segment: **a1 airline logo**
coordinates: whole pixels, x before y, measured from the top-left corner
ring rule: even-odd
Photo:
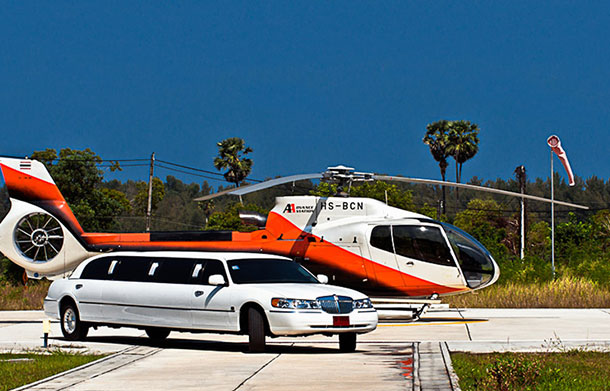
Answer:
[[[296,211],[295,204],[287,204],[284,210],[283,209],[283,213],[296,213]]]

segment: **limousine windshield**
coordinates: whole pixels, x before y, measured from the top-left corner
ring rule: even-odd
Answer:
[[[315,277],[300,265],[298,263],[286,260],[268,259],[241,259],[227,262],[233,283],[240,284],[284,283],[320,283]]]

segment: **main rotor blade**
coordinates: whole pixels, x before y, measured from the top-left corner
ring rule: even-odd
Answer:
[[[282,184],[286,183],[293,182],[310,179],[321,179],[323,174],[317,173],[315,174],[303,174],[295,175],[284,177],[277,178],[269,180],[253,185],[246,187],[242,187],[237,190],[231,194],[238,195],[242,195],[272,187]]]
[[[233,194],[231,193],[235,191],[239,188],[231,188],[232,189],[225,190],[215,193],[200,197],[194,199],[194,201],[205,201],[228,194]],[[241,186],[240,188],[245,188],[250,186],[252,185]]]
[[[272,179],[257,184],[244,186],[226,190],[216,193],[194,199],[194,201],[204,201],[227,194],[236,195],[242,195],[262,190],[268,188],[287,183],[310,179],[322,179],[322,174],[317,173],[315,174],[302,174]]]
[[[550,203],[552,202],[557,205],[561,205],[575,208],[588,210],[589,207],[581,205],[560,201],[540,197],[509,191],[491,188],[482,186],[467,184],[426,179],[401,177],[380,175],[373,175],[373,178],[377,180],[392,181],[397,181],[410,183],[434,185],[442,185],[452,187],[462,188],[499,194],[534,200],[544,202]]]

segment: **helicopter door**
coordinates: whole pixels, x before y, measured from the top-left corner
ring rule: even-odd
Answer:
[[[399,270],[404,273],[403,278],[405,285],[414,288],[429,289],[424,285],[426,281],[445,286],[460,287],[464,285],[459,269],[451,253],[448,243],[441,231],[440,227],[424,225],[392,225],[392,234],[396,260]]]
[[[375,275],[378,285],[383,286],[394,286],[399,287],[403,285],[402,279],[398,271],[398,265],[396,261],[392,239],[391,225],[378,225],[373,226],[369,234],[369,246],[370,258],[373,262],[373,266]]]

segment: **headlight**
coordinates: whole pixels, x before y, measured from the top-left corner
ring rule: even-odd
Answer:
[[[373,306],[369,298],[364,298],[366,299],[353,300],[353,309],[360,309],[369,308],[373,308]]]
[[[277,308],[296,309],[319,309],[320,307],[317,300],[292,299],[283,298],[273,298],[271,301],[272,306]]]

